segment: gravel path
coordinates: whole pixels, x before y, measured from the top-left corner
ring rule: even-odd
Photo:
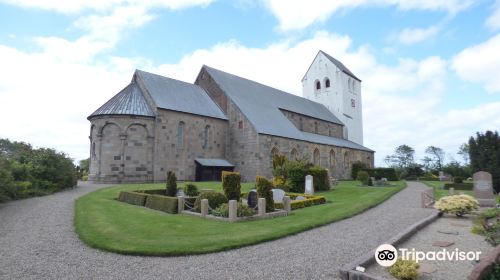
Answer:
[[[443,250],[443,248],[432,246],[432,242],[441,241],[453,242],[454,244],[444,249],[448,252],[452,252],[458,249],[463,252],[481,252],[479,256],[481,260],[486,256],[495,248],[486,242],[484,236],[471,233],[471,229],[473,225],[472,216],[464,218],[460,218],[450,215],[446,215],[438,219],[421,230],[409,239],[401,244],[398,248],[405,248],[409,250],[413,249],[425,252],[438,252]],[[430,274],[423,274],[417,279],[422,280],[437,280],[464,279],[471,273],[474,268],[475,262],[467,260],[455,260],[451,261],[437,260],[428,260],[420,262],[421,264],[428,265],[437,270]],[[367,273],[390,279],[397,279],[390,275],[386,269],[376,264],[367,268]],[[444,234],[439,232],[451,232],[458,233],[458,235],[452,234]]]
[[[431,214],[433,210],[420,208],[420,191],[427,187],[419,183],[409,183],[409,186],[382,204],[357,216],[279,240],[219,253],[184,257],[148,257],[128,256],[109,253],[86,247],[78,238],[73,227],[74,200],[87,193],[105,186],[102,185],[82,185],[74,189],[48,196],[0,204],[0,279],[251,279],[337,279],[339,268],[372,249],[410,225]]]

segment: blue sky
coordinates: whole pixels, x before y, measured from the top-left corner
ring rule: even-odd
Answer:
[[[114,0],[108,1],[0,0],[0,75],[0,115],[4,121],[0,122],[0,136],[62,150],[77,160],[87,157],[89,124],[86,117],[125,86],[136,67],[192,83],[201,66],[205,64],[270,85],[301,96],[300,80],[319,48],[339,59],[363,80],[362,87],[364,115],[365,145],[377,151],[376,162],[382,166],[382,159],[398,145],[408,144],[417,150],[417,158],[422,158],[425,147],[432,145],[444,148],[451,158],[460,159],[456,154],[458,147],[477,131],[498,130],[500,126],[500,1],[422,0],[333,1],[323,0],[297,1],[267,0],[254,1],[178,0]]]

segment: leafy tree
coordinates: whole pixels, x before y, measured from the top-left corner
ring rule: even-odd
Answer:
[[[429,155],[429,156],[424,157],[424,167],[425,165],[428,170],[430,170],[434,169],[441,170],[443,165],[445,154],[445,153],[441,148],[433,146],[430,146],[426,148],[425,153]]]
[[[469,151],[469,145],[468,143],[464,143],[459,147],[459,151],[456,153],[459,154],[461,156],[464,161],[464,162],[467,166],[470,162]]]
[[[469,140],[469,153],[472,172],[482,171],[486,171],[492,174],[494,188],[498,193],[500,190],[500,137],[498,132],[487,131],[484,133],[477,132],[476,137],[471,137]]]
[[[458,162],[456,161],[451,161],[443,166],[442,171],[447,174],[449,174],[454,177],[457,177],[468,178],[472,176],[471,170],[469,165],[462,165]]]
[[[411,147],[407,145],[404,144],[397,147],[393,155],[387,156],[385,160],[389,163],[389,166],[396,167],[402,169],[408,168],[414,164],[414,156],[415,150]]]

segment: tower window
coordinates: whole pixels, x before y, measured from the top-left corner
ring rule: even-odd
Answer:
[[[316,81],[315,85],[315,89],[318,90],[322,89],[321,88],[321,84],[320,81]]]
[[[351,99],[351,105],[353,108],[356,107],[355,100],[353,99]]]
[[[330,86],[330,80],[327,78],[326,77],[325,84],[325,88],[329,88]]]

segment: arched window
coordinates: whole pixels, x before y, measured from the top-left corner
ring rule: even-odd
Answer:
[[[314,165],[315,165],[319,166],[320,164],[320,153],[318,149],[317,148],[314,150],[313,157],[313,161]]]
[[[329,166],[332,173],[333,173],[333,170],[335,166],[335,153],[333,149],[332,149],[329,154]]]
[[[318,79],[317,81],[316,79],[315,86],[316,91],[319,91],[321,88],[321,83]]]
[[[346,172],[348,172],[350,167],[350,157],[349,152],[345,152],[344,155],[344,168]]]
[[[325,88],[329,88],[330,86],[330,80],[327,78],[325,78]]]
[[[180,121],[182,122],[179,122],[177,130],[177,148],[183,148],[184,132],[184,122]]]
[[[203,137],[203,143],[202,148],[204,149],[208,148],[209,138],[209,132],[210,126],[208,125],[204,128]]]
[[[294,148],[291,150],[290,156],[290,160],[297,160],[298,154],[297,150]]]
[[[270,159],[270,166],[273,167],[273,160],[275,155],[279,154],[279,151],[277,147],[275,147],[271,150]]]

